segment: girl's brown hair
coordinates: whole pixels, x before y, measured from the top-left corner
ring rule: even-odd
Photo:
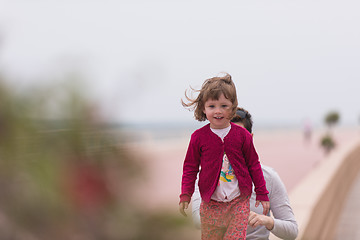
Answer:
[[[215,77],[205,80],[200,90],[196,90],[191,88],[194,92],[200,92],[196,99],[189,98],[185,90],[185,98],[190,102],[186,103],[181,99],[182,104],[184,107],[194,111],[194,116],[196,120],[201,121],[206,121],[206,116],[204,112],[204,106],[206,101],[210,99],[218,100],[222,93],[224,97],[232,102],[232,109],[231,107],[232,112],[230,115],[230,120],[234,116],[238,104],[235,84],[232,80],[231,75],[226,73],[225,76],[219,77]]]

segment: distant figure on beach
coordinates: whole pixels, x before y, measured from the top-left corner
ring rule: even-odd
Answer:
[[[296,239],[298,232],[298,228],[296,220],[289,202],[289,199],[284,185],[276,171],[268,166],[262,165],[262,168],[266,182],[266,186],[269,191],[270,209],[274,218],[270,216],[270,213],[266,215],[262,215],[262,207],[255,207],[255,194],[253,193],[250,199],[250,213],[246,237],[247,240],[265,240],[269,239],[270,231],[279,238],[284,239]],[[235,116],[231,121],[243,127],[252,134],[252,127],[253,123],[252,118],[249,112],[242,108],[238,108]],[[195,226],[199,228],[201,222],[199,208],[200,210],[201,197],[196,183],[192,206],[192,215]]]
[[[256,206],[262,205],[264,215],[268,214],[270,206],[266,184],[257,153],[254,147],[251,134],[242,127],[230,122],[237,109],[237,98],[236,89],[230,75],[226,74],[222,77],[214,77],[206,80],[203,84],[196,99],[190,99],[185,93],[185,96],[189,103],[182,102],[183,106],[194,110],[195,119],[199,121],[208,120],[210,123],[197,130],[192,134],[184,162],[179,209],[182,214],[186,216],[185,210],[188,206],[195,188],[195,182],[200,168],[198,180],[199,191],[203,200],[200,207],[201,229],[201,239],[246,239],[246,232],[250,210],[249,201],[252,191],[252,182],[255,186],[256,196]]]
[[[305,142],[310,142],[312,134],[312,129],[311,124],[309,120],[305,120],[304,125],[303,131],[304,133],[304,138]]]

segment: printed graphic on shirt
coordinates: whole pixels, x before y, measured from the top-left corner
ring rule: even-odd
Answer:
[[[224,154],[222,168],[221,170],[220,177],[219,181],[226,182],[231,182],[234,177],[235,177],[233,169],[225,153]]]

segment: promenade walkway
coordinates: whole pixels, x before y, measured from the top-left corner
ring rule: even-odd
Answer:
[[[298,239],[312,240],[333,239],[359,239],[356,235],[356,227],[358,230],[360,226],[359,215],[360,211],[357,206],[360,195],[360,181],[359,177],[360,169],[360,137],[357,131],[352,130],[351,132],[344,132],[336,138],[338,146],[331,154],[327,156],[305,175],[299,184],[290,193],[290,199],[299,227],[299,234]],[[351,232],[348,230],[354,228]]]
[[[360,206],[359,208],[360,202],[360,172],[356,179],[351,188],[348,196],[345,203],[342,214],[340,216],[335,237],[335,240],[354,239],[360,239]]]

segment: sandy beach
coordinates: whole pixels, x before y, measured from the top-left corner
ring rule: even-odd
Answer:
[[[128,145],[129,150],[139,155],[143,165],[147,169],[147,174],[143,182],[137,189],[135,194],[140,205],[145,206],[141,196],[146,196],[146,208],[154,209],[158,208],[167,209],[170,211],[177,211],[180,189],[183,162],[189,140],[190,134],[188,137],[172,138],[159,140],[153,139],[148,136],[148,140],[141,142],[134,142]],[[278,172],[286,187],[289,193],[314,167],[322,161],[326,161],[326,155],[320,145],[320,139],[326,133],[325,129],[314,131],[309,141],[306,142],[301,129],[287,129],[285,130],[261,130],[255,132],[254,141],[255,147],[259,155],[261,163],[272,167]],[[333,128],[332,133],[338,147],[360,137],[359,129],[355,128]]]

